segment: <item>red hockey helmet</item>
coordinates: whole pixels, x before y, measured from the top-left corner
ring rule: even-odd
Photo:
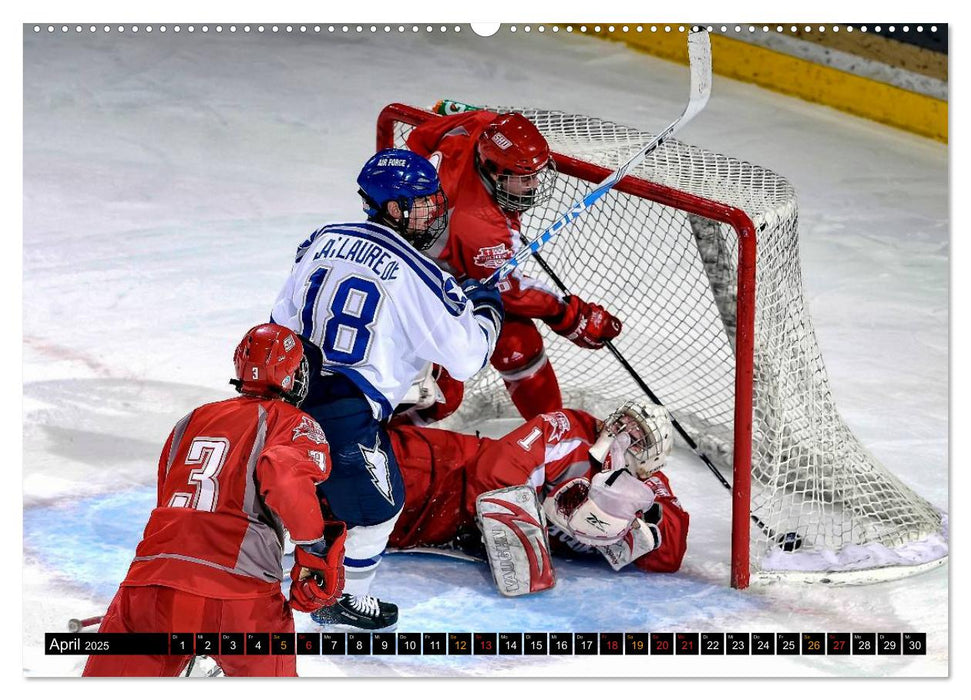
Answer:
[[[308,388],[308,366],[300,339],[291,330],[276,324],[268,323],[256,326],[248,331],[235,350],[234,359],[236,378],[230,381],[240,393],[268,398],[281,398],[294,405],[299,405],[306,396]]]
[[[547,201],[552,194],[556,174],[548,142],[533,123],[519,113],[500,114],[490,122],[478,137],[476,147],[476,163],[494,189],[493,193],[497,203],[506,210],[520,212]]]

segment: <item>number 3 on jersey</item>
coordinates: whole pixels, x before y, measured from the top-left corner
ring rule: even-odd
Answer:
[[[315,323],[318,319],[317,311],[318,297],[330,268],[320,267],[309,276],[305,303],[301,315],[301,334],[319,346],[326,360],[332,363],[351,365],[357,364],[366,359],[372,335],[371,326],[374,322],[383,295],[380,288],[374,281],[354,276],[346,277],[338,284],[327,308],[328,313],[322,327]]]
[[[198,468],[191,470],[188,477],[189,485],[195,485],[194,493],[177,492],[169,500],[168,507],[179,508],[193,508],[197,510],[211,512],[215,511],[219,493],[218,476],[223,466],[229,447],[229,441],[224,438],[197,437],[191,443],[184,463],[189,466],[202,465]]]

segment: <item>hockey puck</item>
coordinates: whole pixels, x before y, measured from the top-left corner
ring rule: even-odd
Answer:
[[[797,550],[802,546],[802,538],[797,532],[788,532],[778,538],[777,541],[783,551],[790,552]]]

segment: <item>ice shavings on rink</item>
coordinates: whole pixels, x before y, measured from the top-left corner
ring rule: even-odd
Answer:
[[[630,598],[629,593],[646,584],[643,573],[632,571],[607,576],[603,561],[556,561],[557,587],[541,595],[505,599],[497,592],[485,563],[459,561],[435,555],[391,554],[385,557],[378,586],[381,597],[397,602],[402,612],[398,631],[438,632],[461,631],[644,631],[690,627],[730,609],[741,614],[757,605],[752,598],[729,588],[678,575],[654,575],[650,581],[651,594],[665,599],[665,606],[654,605],[651,598]],[[156,497],[155,489],[132,489],[59,505],[35,508],[25,511],[25,548],[45,565],[56,567],[66,576],[99,597],[110,599],[125,575]],[[437,581],[438,592],[428,590],[431,580]],[[307,617],[307,630],[318,629]],[[288,571],[293,562],[288,558],[283,569]]]
[[[48,566],[54,566],[77,585],[109,600],[127,571],[148,516],[155,505],[156,491],[152,489],[133,489],[65,503],[60,505],[26,509],[24,513],[24,542],[25,550]]]
[[[867,580],[881,580],[881,567],[909,566],[927,570],[944,564],[948,553],[948,518],[946,513],[943,517],[943,534],[935,533],[919,541],[906,543],[893,548],[877,543],[869,543],[861,545],[847,545],[835,553],[827,550],[786,552],[776,548],[767,554],[761,565],[770,578],[775,571],[812,572],[821,572],[815,579],[823,577],[828,570],[851,571],[872,568],[876,570],[860,575]]]

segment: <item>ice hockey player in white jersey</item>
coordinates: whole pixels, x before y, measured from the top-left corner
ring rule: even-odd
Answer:
[[[321,485],[320,494],[333,516],[347,523],[344,595],[338,603],[312,614],[317,622],[339,628],[376,630],[393,628],[397,621],[397,607],[368,594],[382,553],[404,502],[403,481],[384,426],[414,380],[429,362],[439,364],[460,381],[470,378],[485,366],[495,347],[504,312],[498,291],[470,279],[461,285],[422,254],[444,232],[447,222],[447,202],[432,163],[408,150],[384,149],[368,160],[357,179],[368,221],[325,225],[313,233],[297,250],[295,263],[272,311],[272,321],[294,330],[302,339],[311,368],[310,390],[302,408],[323,426],[333,457],[332,477]]]

